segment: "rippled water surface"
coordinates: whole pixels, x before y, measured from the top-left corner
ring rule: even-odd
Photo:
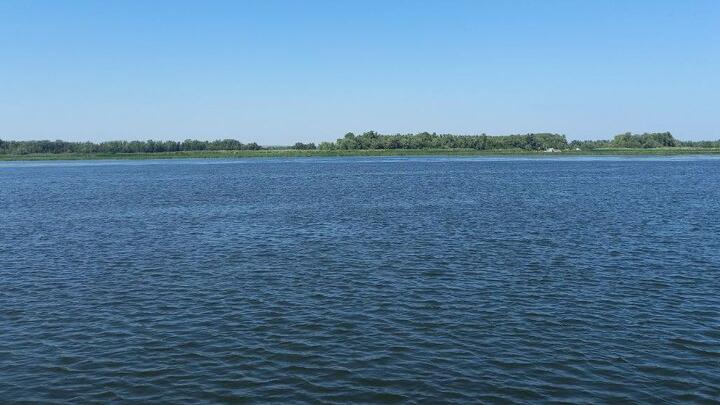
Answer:
[[[494,159],[487,158],[333,158],[100,162],[0,163],[0,398],[4,401],[108,402],[112,401],[167,402],[411,402],[434,403],[569,401],[714,402],[720,397],[720,159],[704,158]]]

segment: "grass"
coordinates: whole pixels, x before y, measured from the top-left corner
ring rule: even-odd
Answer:
[[[145,153],[101,153],[83,154],[79,153],[55,154],[0,155],[0,161],[37,160],[87,160],[110,159],[164,159],[187,158],[241,158],[264,157],[322,157],[345,156],[588,156],[611,155],[685,155],[708,154],[720,154],[720,148],[688,148],[676,147],[671,148],[636,149],[632,148],[612,148],[576,151],[565,151],[558,153],[551,153],[539,151],[530,151],[517,149],[505,150],[443,149],[398,149],[364,150],[297,150],[283,149],[279,150],[215,151],[196,151]]]

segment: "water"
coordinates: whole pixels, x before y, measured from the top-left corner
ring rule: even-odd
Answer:
[[[299,402],[446,403],[559,401],[574,402],[714,402],[720,395],[720,158],[493,159],[489,158],[310,158],[302,159],[15,163],[0,163],[0,397],[3,401],[58,402]]]

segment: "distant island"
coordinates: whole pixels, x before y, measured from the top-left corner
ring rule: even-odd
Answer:
[[[627,133],[617,135],[611,140],[573,140],[569,142],[564,135],[551,133],[535,133],[499,136],[482,135],[460,135],[428,133],[384,135],[370,130],[360,135],[348,133],[334,142],[310,143],[298,142],[291,146],[262,146],[256,143],[243,143],[234,139],[227,139],[211,141],[188,140],[182,141],[110,141],[97,143],[89,142],[70,142],[59,140],[22,141],[0,140],[0,160],[100,159],[117,158],[123,159],[204,157],[281,157],[304,156],[377,156],[420,155],[500,155],[560,153],[580,155],[623,154],[720,154],[720,141],[682,141],[674,138],[670,132],[637,134]]]

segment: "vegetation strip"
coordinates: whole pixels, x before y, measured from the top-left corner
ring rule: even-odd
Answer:
[[[212,141],[187,140],[182,142],[172,141],[112,141],[99,143],[55,141],[14,141],[0,140],[0,160],[119,159],[182,158],[283,157],[320,156],[396,156],[429,155],[541,155],[560,153],[564,155],[641,155],[720,154],[720,141],[679,141],[669,133],[623,134],[615,136],[612,140],[575,140],[568,142],[564,135],[546,133],[502,136],[474,135],[457,135],[426,133],[402,135],[382,135],[372,131],[359,135],[349,133],[334,142],[324,142],[317,146],[313,143],[297,143],[292,146],[263,147],[255,143],[244,143],[231,139]]]

